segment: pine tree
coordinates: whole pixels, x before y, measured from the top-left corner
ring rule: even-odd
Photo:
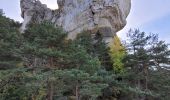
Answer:
[[[14,84],[19,80],[19,76],[18,73],[15,73],[23,67],[22,65],[22,61],[21,56],[19,52],[19,48],[20,48],[22,42],[21,35],[18,29],[20,24],[19,23],[14,21],[15,20],[10,19],[3,15],[3,12],[0,16],[0,53],[0,81],[0,99],[3,100],[13,100],[18,98],[13,98],[10,96],[14,96],[17,91],[16,88],[20,86],[19,84]],[[16,92],[14,93],[13,91],[15,90]]]
[[[145,32],[141,32],[138,30],[130,30],[129,33],[129,40],[127,45],[126,45],[128,52],[127,56],[125,58],[125,65],[128,69],[130,76],[129,75],[130,84],[134,85],[135,84],[137,88],[143,91],[151,91],[154,93],[157,93],[157,90],[153,88],[151,84],[159,84],[161,83],[156,83],[152,81],[153,78],[154,80],[156,76],[153,74],[159,73],[160,77],[164,78],[165,77],[160,74],[165,72],[163,71],[157,72],[160,71],[158,70],[163,68],[168,71],[165,67],[160,67],[162,63],[164,66],[168,64],[169,54],[168,45],[163,42],[158,40],[158,35],[154,34],[149,34],[148,36]],[[145,97],[143,96],[141,96],[142,98],[147,98],[146,94]],[[139,95],[137,96],[138,100],[140,98]],[[160,84],[165,85],[164,83],[163,83]],[[154,95],[157,96],[156,94]],[[157,81],[159,81],[158,79]],[[161,90],[161,87],[160,88]]]
[[[64,80],[66,85],[67,84],[65,88],[71,89],[71,90],[74,95],[73,95],[76,100],[83,100],[83,98],[97,98],[100,94],[101,96],[101,90],[107,86],[106,82],[105,84],[102,77],[97,75],[97,72],[94,73],[96,74],[90,75],[89,73],[81,71],[82,70],[72,69],[70,70],[63,70],[63,73],[61,74],[63,82]],[[71,94],[67,94],[70,95],[71,97]],[[95,82],[98,81],[98,83]]]
[[[102,81],[101,77],[96,75],[98,74],[97,73],[101,68],[100,62],[97,57],[90,55],[92,53],[91,50],[86,46],[90,46],[89,45],[81,44],[83,42],[69,41],[65,40],[67,34],[58,28],[53,26],[53,24],[50,24],[46,22],[45,23],[32,25],[25,31],[24,38],[25,40],[23,44],[22,51],[26,58],[31,56],[31,61],[32,59],[34,60],[29,62],[31,64],[27,64],[26,63],[27,67],[33,66],[33,71],[35,74],[37,73],[39,68],[49,68],[49,69],[45,71],[48,71],[50,76],[46,79],[45,79],[47,83],[46,82],[47,87],[45,88],[46,90],[47,99],[51,100],[56,97],[53,96],[56,95],[60,97],[65,96],[75,96],[78,100],[87,96],[89,96],[89,98],[97,98],[101,93],[101,89],[103,89],[107,84],[107,82]],[[92,82],[91,78],[95,78],[99,77],[98,79],[101,83]],[[83,94],[86,90],[90,92],[95,94],[91,94]],[[48,63],[44,65],[43,66],[42,61]],[[95,88],[91,89],[90,90],[90,85],[91,87],[96,86]],[[57,90],[59,91],[53,90],[56,88],[61,88]],[[50,75],[58,75],[54,77]],[[28,62],[29,61],[27,59],[26,62]],[[85,84],[89,84],[85,86],[84,87]],[[91,44],[90,41],[89,44]],[[60,94],[62,95],[57,95]]]
[[[17,28],[18,28],[18,23],[14,21],[13,20],[1,15],[0,16],[0,53],[1,51],[0,56],[0,67],[1,71],[3,69],[14,68],[21,62],[20,55],[19,56],[17,52],[16,52],[20,45],[21,45],[20,40],[21,42],[20,36],[21,36]]]
[[[112,70],[112,65],[111,56],[109,54],[110,49],[107,45],[102,39],[102,35],[98,33],[95,34],[95,35],[87,31],[82,33],[76,38],[76,41],[75,39],[76,44],[81,45],[87,52],[89,54],[94,57],[97,57],[101,63],[102,66],[107,70]]]
[[[155,65],[157,70],[161,70],[163,68],[167,69],[169,68],[165,66],[168,66],[170,64],[169,61],[170,59],[169,54],[170,56],[170,51],[168,47],[168,44],[165,43],[165,41],[158,41],[154,44],[153,44],[150,50],[151,52],[151,57],[153,61],[152,61],[154,65]]]
[[[3,9],[0,9],[0,16],[3,16],[4,12],[3,13]]]
[[[24,55],[26,55],[25,59],[27,63],[26,64],[27,66],[38,67],[38,66],[42,67],[46,67],[51,68],[56,66],[60,67],[60,64],[58,63],[62,62],[62,58],[66,56],[62,51],[62,47],[64,39],[65,39],[66,33],[61,29],[56,27],[56,29],[53,24],[46,22],[45,22],[40,25],[38,24],[34,24],[30,25],[30,27],[25,31],[24,36],[25,41],[23,45],[22,52],[23,50]],[[30,59],[32,60],[29,60]]]

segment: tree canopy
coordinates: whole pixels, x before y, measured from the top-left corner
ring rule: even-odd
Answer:
[[[148,34],[137,29],[128,31],[128,39],[125,43],[121,43],[120,39],[116,36],[114,36],[114,40],[111,46],[109,48],[103,41],[102,34],[96,33],[92,33],[85,31],[79,34],[75,40],[67,40],[67,33],[60,27],[46,21],[38,24],[32,23],[27,26],[27,30],[23,33],[19,32],[20,23],[8,18],[3,14],[3,10],[0,10],[0,100],[169,100],[170,96],[170,51],[166,42],[159,39],[157,34]]]

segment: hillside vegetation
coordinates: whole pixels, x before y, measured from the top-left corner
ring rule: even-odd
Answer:
[[[24,34],[19,32],[20,23],[8,18],[0,10],[0,100],[169,100],[170,96],[170,66],[170,51],[167,44],[163,41],[160,41],[157,34],[146,34],[145,32],[141,32],[137,29],[128,31],[128,40],[122,44],[117,36],[115,36],[113,45],[109,47],[103,42],[100,34],[98,34],[92,38],[90,32],[83,32],[74,40],[66,40],[67,34],[60,27],[54,27],[53,23],[43,22],[40,24],[31,23],[28,27]]]

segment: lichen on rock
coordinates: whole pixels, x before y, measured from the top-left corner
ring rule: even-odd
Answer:
[[[104,41],[109,42],[111,41],[113,36],[126,25],[126,19],[130,11],[131,1],[132,0],[57,0],[58,5],[60,9],[53,10],[49,9],[45,4],[43,4],[38,0],[21,0],[20,5],[21,3],[21,10],[22,14],[21,14],[24,19],[24,21],[22,25],[21,30],[24,31],[29,23],[32,21],[39,23],[46,20],[51,22],[58,26],[62,27],[64,30],[68,32],[68,38],[71,39],[75,39],[77,35],[83,31],[87,31],[88,30],[93,32],[94,33],[98,32],[98,33],[102,34],[103,38]]]

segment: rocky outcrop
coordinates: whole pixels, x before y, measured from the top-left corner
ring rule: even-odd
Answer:
[[[126,25],[126,19],[130,11],[131,1],[132,0],[57,0],[59,8],[60,9],[54,10],[50,10],[52,9],[47,8],[47,6],[43,4],[41,4],[41,2],[37,0],[21,0],[21,5],[22,17],[25,19],[21,28],[22,31],[26,29],[27,24],[31,21],[40,22],[46,20],[50,21],[51,22],[56,24],[54,25],[60,26],[66,31],[68,32],[68,38],[70,39],[74,39],[77,35],[77,34],[83,32],[81,31],[87,30],[91,31],[93,33],[98,33],[102,34],[103,38],[104,41],[109,42],[111,41],[113,36]]]

